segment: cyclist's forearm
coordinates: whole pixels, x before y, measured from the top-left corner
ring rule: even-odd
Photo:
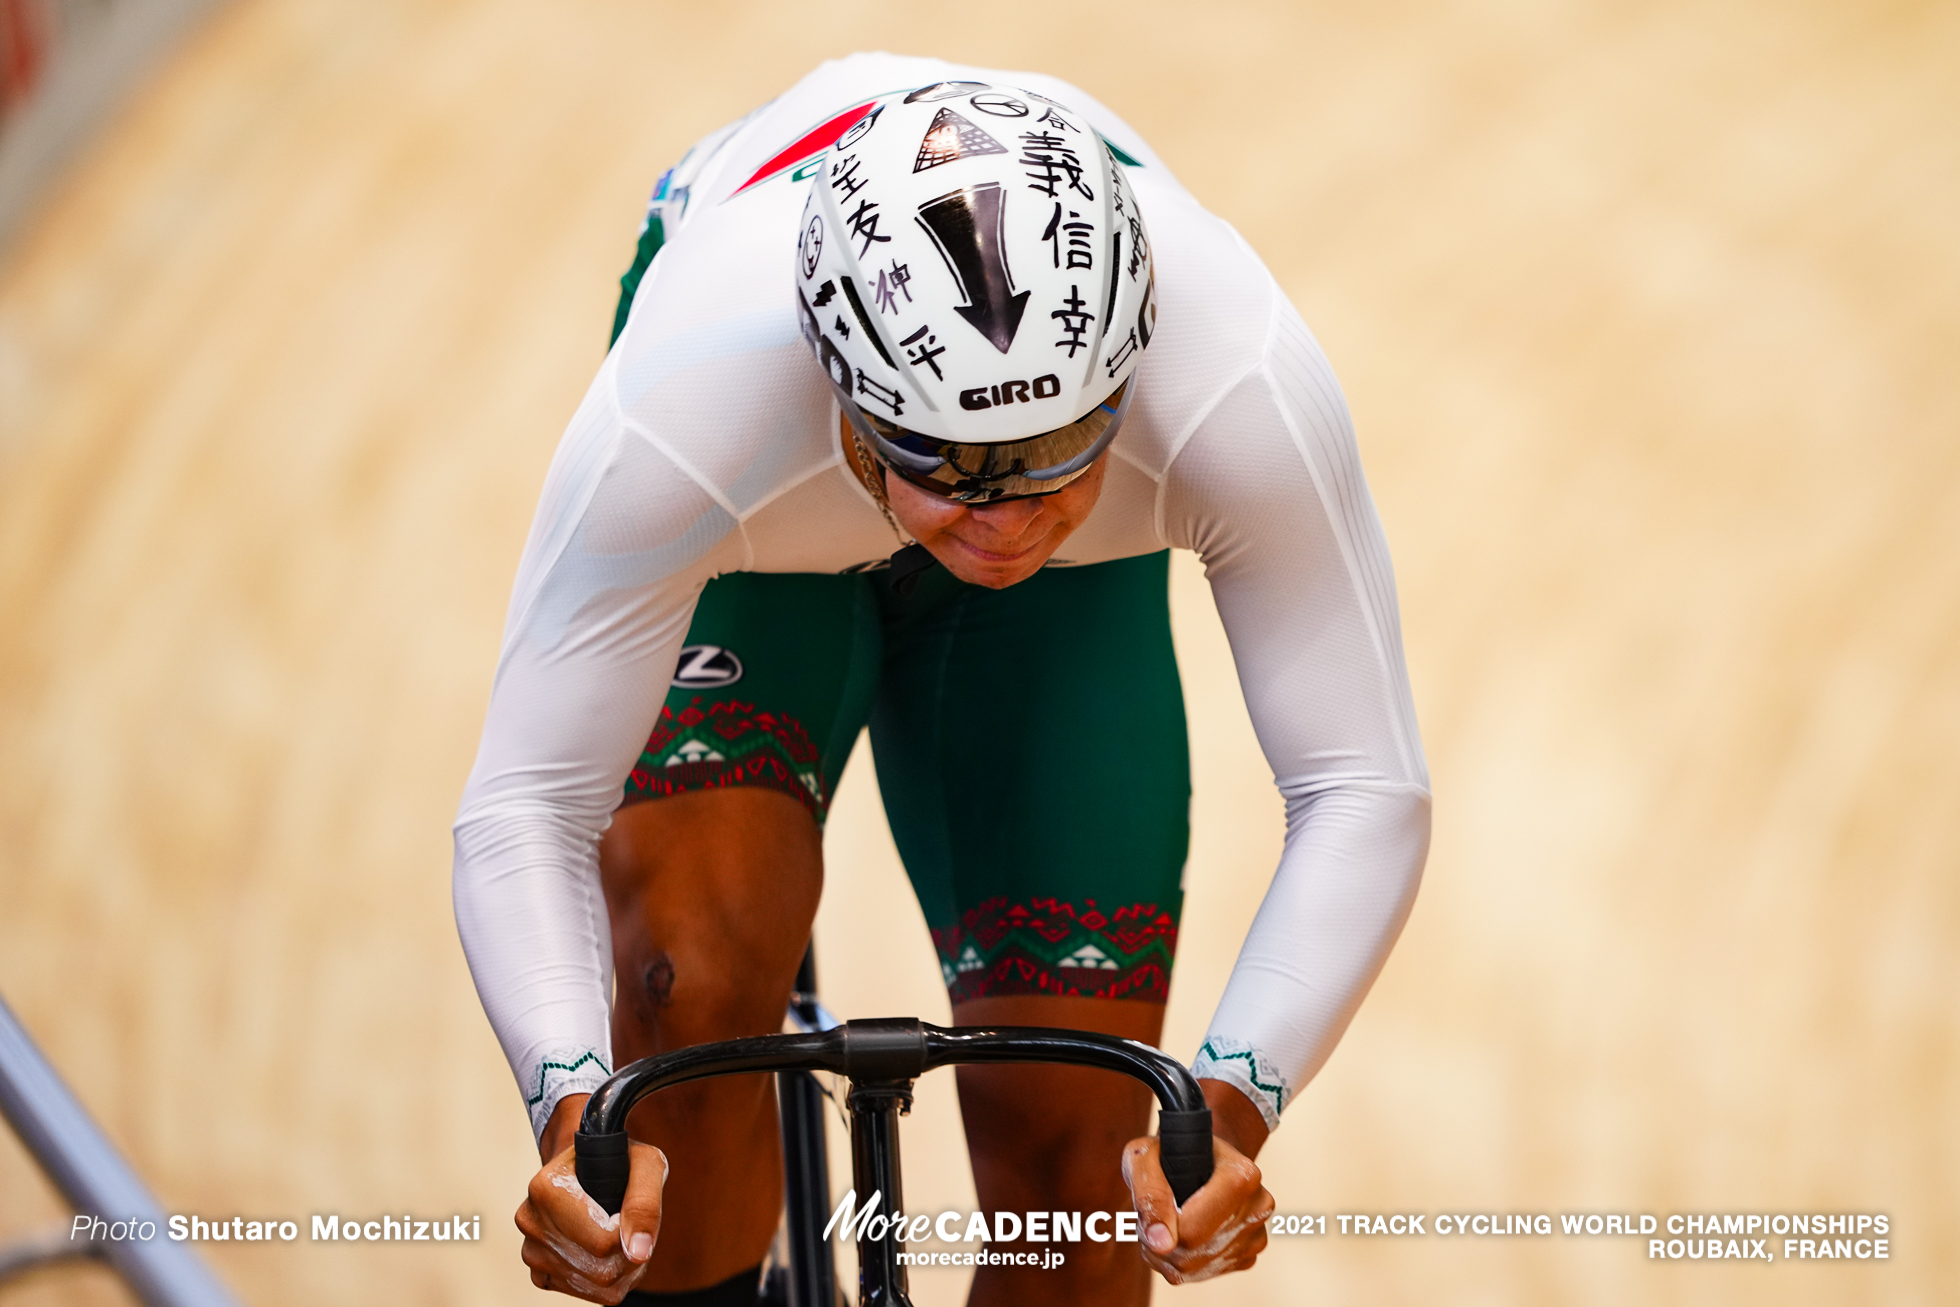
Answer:
[[[561,1097],[594,1088],[611,1070],[608,1005],[611,983],[606,910],[589,839],[538,812],[458,823],[453,890],[458,931],[481,1002],[521,1089],[535,1134],[541,1133]]]
[[[1416,893],[1428,844],[1429,802],[1426,791],[1413,787],[1354,786],[1289,799],[1290,835],[1281,863],[1232,973],[1195,1067],[1199,1077],[1233,1083],[1258,1107],[1268,1127],[1276,1127],[1281,1110],[1324,1064],[1371,986],[1401,930]]]

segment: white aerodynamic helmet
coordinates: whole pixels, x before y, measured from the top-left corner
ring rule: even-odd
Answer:
[[[1128,385],[1154,329],[1153,269],[1148,235],[1121,166],[1082,114],[1025,90],[974,82],[944,82],[889,96],[875,105],[832,145],[812,182],[799,231],[796,276],[803,330],[852,421],[884,466],[931,491],[963,501],[1052,492],[1084,472],[1113,439],[1133,389]]]

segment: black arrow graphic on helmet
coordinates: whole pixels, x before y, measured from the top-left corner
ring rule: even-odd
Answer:
[[[1015,293],[1006,259],[1003,235],[1004,197],[999,183],[989,182],[966,187],[921,204],[917,220],[932,238],[967,302],[955,310],[1003,354],[1009,352],[1031,292]]]

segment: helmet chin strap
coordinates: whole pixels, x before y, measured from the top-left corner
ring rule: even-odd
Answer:
[[[866,487],[901,541],[908,540],[890,509],[871,455],[865,443],[867,437],[875,441],[876,433],[862,417],[854,402],[834,386],[841,410],[849,423]],[[902,600],[910,600],[924,574],[938,562],[923,545],[909,540],[890,556],[888,566],[893,592]]]

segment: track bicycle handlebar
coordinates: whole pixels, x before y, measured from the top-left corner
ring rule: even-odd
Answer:
[[[577,1177],[583,1189],[609,1213],[617,1213],[623,1204],[628,1172],[627,1114],[640,1099],[657,1090],[708,1077],[759,1072],[826,1071],[843,1075],[852,1081],[853,1096],[865,1091],[902,1095],[908,1104],[910,1082],[926,1071],[954,1064],[1032,1062],[1080,1065],[1122,1072],[1150,1086],[1160,1103],[1161,1164],[1180,1205],[1208,1181],[1213,1170],[1211,1116],[1194,1076],[1175,1059],[1142,1043],[1100,1033],[1033,1027],[940,1027],[908,1017],[849,1021],[829,1031],[753,1037],[699,1045],[640,1060],[612,1075],[588,1100],[575,1141]]]

